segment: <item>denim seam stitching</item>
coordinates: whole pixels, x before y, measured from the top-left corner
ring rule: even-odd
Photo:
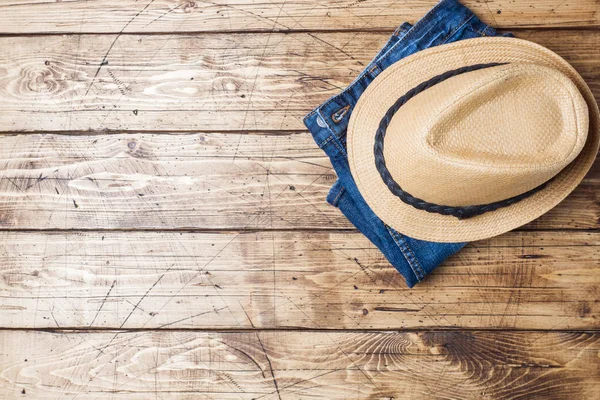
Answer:
[[[335,132],[325,118],[323,117],[322,110],[320,107],[317,111],[317,117],[321,119],[324,123],[332,136],[332,139],[336,137],[338,137],[337,136]]]
[[[449,39],[457,32],[465,26],[465,25],[475,17],[475,15],[473,14],[467,18],[456,28],[452,31],[443,39],[442,44],[446,44]]]
[[[421,265],[413,251],[406,241],[400,236],[397,238],[402,241],[406,247],[409,252],[411,256],[421,275],[421,278],[424,279],[425,275],[424,271]]]
[[[480,36],[486,36],[485,32],[486,32],[488,28],[492,28],[490,26],[486,26],[486,28],[482,31],[481,32],[478,28],[477,30],[473,25],[468,26],[468,28],[474,33]]]
[[[321,112],[320,108],[317,112],[318,117],[320,117],[324,122],[327,127],[328,131],[329,129],[330,134],[327,140],[323,142],[323,145],[330,141],[332,142],[340,153],[345,156],[347,154],[345,150],[343,148],[338,142],[338,138],[335,132],[331,127],[329,123],[323,117],[321,113]]]
[[[322,149],[327,143],[333,139],[333,135],[329,135],[327,138],[317,145]]]
[[[381,68],[376,64],[374,64],[368,71],[372,76],[376,70],[378,71],[377,74],[381,73]]]
[[[349,91],[349,89],[353,87],[359,79],[362,79],[364,75],[361,73],[355,82],[349,86],[341,92],[335,95],[330,98],[325,102],[319,106],[314,109],[313,112],[319,112],[325,108],[328,105],[339,98],[343,94]],[[327,123],[327,121],[324,122]]]
[[[419,273],[415,269],[410,255],[406,253],[405,245],[404,241],[400,242],[398,237],[394,232],[393,233],[387,225],[386,228],[390,234],[392,238],[399,248],[406,260],[418,281],[421,281],[422,279]]]
[[[337,137],[338,136],[334,135],[331,142],[334,144],[337,149],[342,155],[346,156],[346,152],[343,148],[343,146],[339,143],[338,142]]]
[[[419,282],[422,280],[419,275],[415,270],[411,260],[410,256],[406,254],[404,247],[405,243],[400,243],[396,237],[396,235],[390,229],[390,227],[384,224],[390,235],[402,253],[407,262],[416,278]]]
[[[337,207],[338,202],[342,194],[343,194],[345,190],[346,189],[342,186],[339,192],[335,197],[332,202],[333,203],[332,205],[336,207]]]
[[[399,38],[400,39],[374,62],[379,63],[385,60],[389,57],[391,53],[395,51],[399,44],[403,43],[405,40],[418,25],[419,27],[419,23],[417,23],[411,28],[407,31],[405,35]]]
[[[405,26],[408,22],[403,22],[397,27],[393,34],[393,36],[399,37],[401,35],[399,34],[404,34],[408,32],[412,27],[412,25],[410,28],[406,29]]]
[[[346,155],[346,153],[339,143],[338,143],[336,139],[335,134],[330,134],[325,140],[318,144],[319,148],[324,149],[325,145],[327,145],[330,141],[335,146],[338,151],[342,153],[342,155]]]

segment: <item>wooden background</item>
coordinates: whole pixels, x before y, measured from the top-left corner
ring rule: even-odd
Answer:
[[[336,175],[301,123],[303,115],[352,81],[402,21],[414,22],[436,3],[432,0],[233,0],[193,1],[168,0],[0,0],[0,399],[90,399],[600,399],[600,162],[596,164],[579,188],[555,210],[517,231],[469,245],[411,291],[375,248],[324,200]],[[486,22],[553,49],[572,63],[600,99],[600,0],[463,0]]]

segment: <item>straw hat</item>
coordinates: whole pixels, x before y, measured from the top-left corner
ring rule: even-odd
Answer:
[[[511,230],[537,218],[558,204],[579,184],[594,162],[600,141],[598,107],[590,90],[582,78],[564,59],[547,49],[528,41],[504,37],[490,37],[465,40],[424,50],[395,63],[379,75],[363,94],[352,113],[348,129],[347,146],[351,172],[361,193],[372,210],[389,226],[410,237],[437,242],[460,242],[488,238]]]

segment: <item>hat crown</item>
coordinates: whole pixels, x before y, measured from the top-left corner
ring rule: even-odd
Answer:
[[[426,49],[402,59],[381,72],[363,93],[353,110],[348,127],[347,145],[349,166],[358,189],[371,209],[384,223],[405,235],[417,239],[436,242],[462,242],[488,238],[508,231],[531,221],[554,207],[576,188],[593,164],[600,146],[600,112],[592,91],[575,69],[557,54],[534,43],[514,38],[486,37],[465,40]],[[495,187],[510,188],[514,186],[503,181],[503,173],[496,179],[487,172],[478,174],[476,179],[465,175],[465,164],[477,164],[482,159],[493,159],[497,152],[488,157],[478,145],[475,152],[468,146],[471,156],[454,160],[461,152],[459,145],[431,147],[427,139],[435,128],[435,118],[441,121],[445,98],[439,95],[429,104],[418,99],[431,93],[458,77],[452,71],[464,71],[468,87],[475,79],[475,66],[483,66],[492,71],[500,64],[511,65],[544,66],[567,76],[577,88],[580,95],[572,92],[573,86],[566,84],[570,98],[565,99],[569,116],[574,114],[578,127],[577,144],[572,154],[579,153],[566,167],[544,184],[534,188],[535,193],[498,201],[503,205],[465,219],[446,210],[451,207],[468,209],[469,204],[452,206],[439,202],[437,209],[400,193],[395,189],[401,185],[403,190],[408,182],[400,174],[406,170],[425,191],[420,197],[426,202],[439,191],[445,191],[453,194],[449,202],[457,195],[465,199],[468,192],[496,193]],[[522,177],[514,176],[513,182],[531,181],[531,168],[511,168],[506,166],[493,170],[525,171]],[[478,131],[483,135],[493,131],[494,119],[485,114]],[[551,85],[565,85],[559,75],[544,74],[537,79]],[[530,97],[526,103],[535,105],[527,115],[518,110],[521,118],[543,108],[539,97]],[[518,152],[514,149],[495,161],[495,165],[507,164]],[[383,179],[380,165],[387,165],[386,174],[391,179]],[[448,89],[448,95],[457,94],[463,87]],[[441,148],[449,149],[442,158],[439,154]],[[439,165],[432,164],[431,159],[444,161]],[[580,138],[585,140],[584,148],[579,148]],[[388,130],[381,139],[382,125]],[[493,96],[490,101],[495,101],[503,96]],[[520,166],[529,166],[524,159]],[[489,209],[485,206],[469,208]],[[414,90],[425,86],[425,91]],[[486,202],[477,199],[478,205]]]
[[[584,145],[588,130],[588,112],[586,103],[574,83],[559,71],[538,65],[514,63],[470,72],[452,77],[425,90],[408,101],[393,117],[387,130],[384,155],[390,172],[396,182],[410,194],[431,203],[453,206],[467,206],[497,202],[526,192],[544,183],[557,174],[575,158]]]

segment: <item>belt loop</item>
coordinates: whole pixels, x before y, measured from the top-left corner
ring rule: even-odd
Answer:
[[[396,29],[393,34],[395,36],[399,36],[407,31],[412,28],[412,25],[410,23],[406,22],[404,22],[397,28]]]
[[[380,74],[381,70],[381,68],[376,64],[374,64],[368,71],[371,77],[374,78]]]

